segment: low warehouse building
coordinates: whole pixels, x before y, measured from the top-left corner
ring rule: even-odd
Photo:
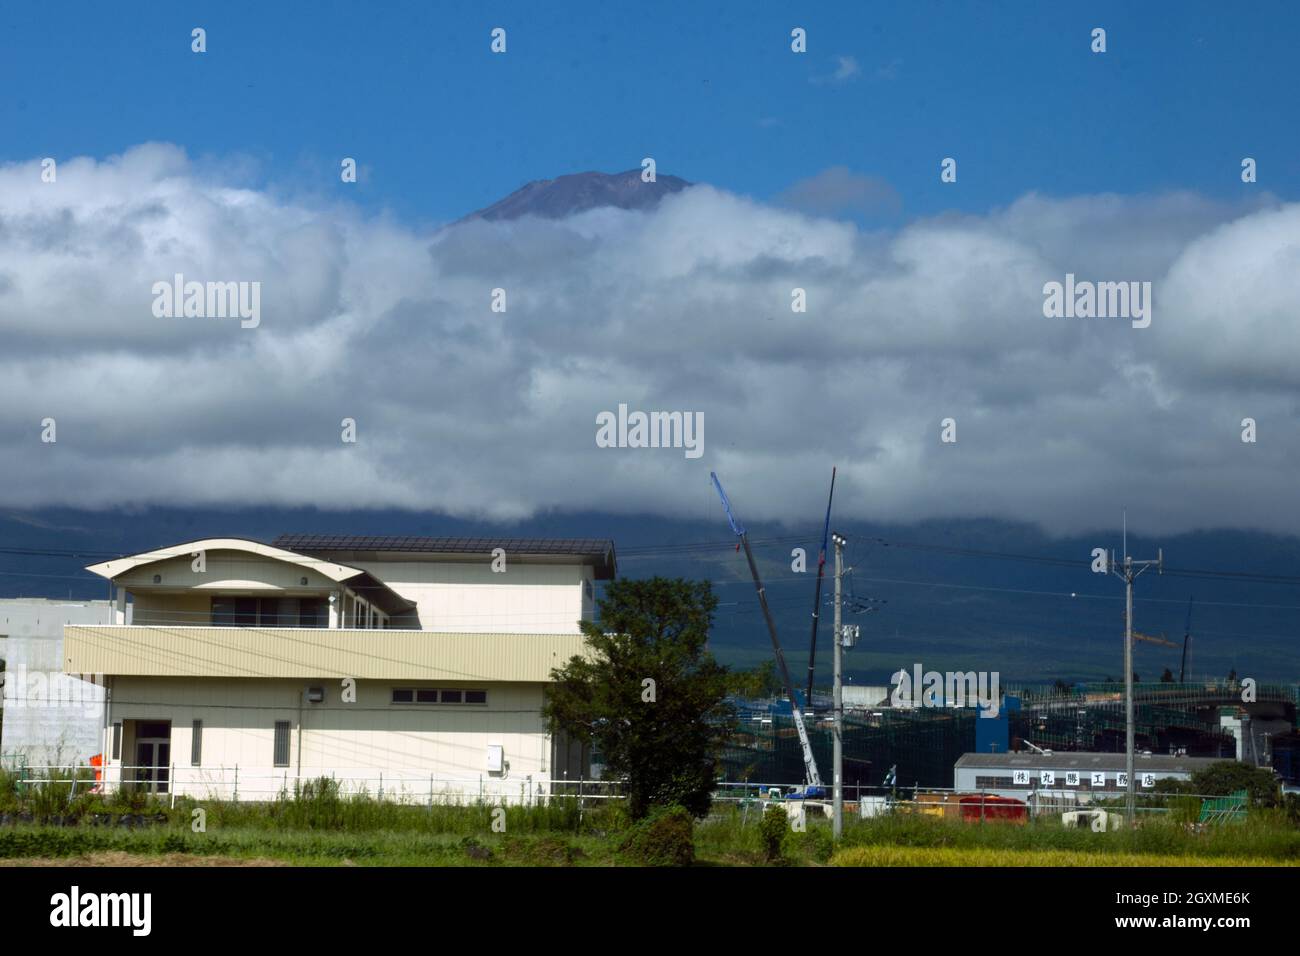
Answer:
[[[10,768],[23,765],[80,765],[100,751],[104,693],[102,685],[64,671],[63,633],[65,625],[111,624],[115,609],[109,601],[69,601],[38,598],[0,599],[0,661],[5,666],[0,676],[0,764]]]
[[[1046,794],[1082,803],[1094,798],[1114,798],[1126,792],[1125,753],[1066,752],[1044,754],[1019,752],[1015,753],[965,754],[954,765],[954,788],[960,791],[979,791],[1021,799]],[[1195,772],[1222,761],[1211,758],[1137,754],[1134,763],[1136,792],[1159,791],[1158,782],[1163,779],[1187,780]]]

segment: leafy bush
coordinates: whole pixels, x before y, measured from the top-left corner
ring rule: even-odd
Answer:
[[[1284,818],[1290,826],[1300,827],[1300,794],[1292,793],[1286,794],[1282,804],[1281,809]]]
[[[767,862],[778,862],[783,856],[785,843],[789,830],[789,822],[787,814],[780,807],[768,806],[759,824],[759,832]]]
[[[632,828],[619,848],[628,859],[641,865],[652,866],[686,866],[694,863],[694,821],[690,812],[679,805],[656,809]]]
[[[1175,822],[1183,825],[1196,823],[1199,819],[1202,802],[1200,798],[1189,796],[1176,796],[1168,799],[1169,817]]]
[[[1274,807],[1278,805],[1279,785],[1271,769],[1258,768],[1233,760],[1225,760],[1213,764],[1203,770],[1195,771],[1190,781],[1194,792],[1205,795],[1226,796],[1243,789],[1249,793],[1251,807]]]
[[[289,826],[307,829],[340,829],[344,821],[344,808],[337,781],[327,776],[295,783],[292,799],[282,792],[273,811],[277,817]]]
[[[817,822],[809,821],[807,828],[803,833],[793,834],[794,840],[803,855],[819,863],[828,863],[834,853],[834,841],[830,827],[823,822]]]
[[[17,809],[19,805],[19,800],[17,788],[18,775],[14,772],[0,769],[0,812],[10,812]]]

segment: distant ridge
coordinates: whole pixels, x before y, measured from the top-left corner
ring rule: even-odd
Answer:
[[[642,172],[639,168],[620,173],[585,172],[530,182],[501,200],[462,218],[459,223],[479,219],[490,221],[508,221],[530,215],[550,219],[557,219],[594,208],[609,207],[632,210],[653,208],[666,196],[680,191],[693,184],[674,176],[657,176],[655,182],[646,183],[641,180]]]

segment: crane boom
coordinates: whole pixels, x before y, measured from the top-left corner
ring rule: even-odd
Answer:
[[[1189,648],[1190,638],[1191,638],[1190,629],[1192,606],[1194,599],[1194,594],[1189,600],[1185,629],[1185,633],[1183,645],[1182,658],[1180,665],[1180,671],[1179,682],[1183,683],[1185,679]]]
[[[823,538],[818,560],[818,570],[815,588],[815,595],[812,613],[810,648],[807,681],[806,703],[811,711],[815,666],[815,659],[819,621],[819,611],[826,561],[826,554],[828,545],[831,510],[836,473],[835,467],[832,468],[832,477],[825,519]]]
[[[1132,634],[1134,640],[1139,641],[1177,648],[1178,644],[1163,637],[1158,637],[1149,635],[1135,631]]]
[[[803,714],[795,695],[793,685],[778,638],[774,621],[766,597],[765,591],[747,537],[747,533],[734,516],[728,499],[715,472],[710,472],[711,479],[720,497],[730,525],[733,531],[740,539],[756,589],[760,605],[770,636],[779,672],[783,681],[785,691],[791,702],[793,717],[802,750],[806,781],[809,786],[821,786],[822,782],[818,772]]]

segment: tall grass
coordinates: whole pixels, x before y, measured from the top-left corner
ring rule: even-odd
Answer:
[[[18,784],[18,776],[17,772],[0,768],[0,812],[10,812],[18,809],[19,805]]]
[[[26,827],[0,827],[0,859],[64,858],[115,852],[154,856],[168,854],[227,859],[270,859],[310,865],[335,865],[347,862],[359,864],[441,866],[553,863],[575,864],[616,862],[611,841],[595,837],[503,836],[478,841],[449,835],[381,832],[361,833],[262,830],[244,828],[194,833],[188,828],[176,826],[136,829],[84,827]],[[481,851],[475,855],[467,851],[472,847]]]
[[[1122,866],[1129,867],[1193,866],[1272,866],[1289,865],[1284,861],[1248,856],[1213,856],[1174,857],[1151,853],[1109,853],[1103,854],[1049,849],[1043,850],[981,849],[873,846],[848,849],[836,853],[831,861],[833,865],[854,867],[915,866],[1056,867]]]
[[[574,858],[573,846],[582,846],[587,859],[611,858],[630,825],[620,801],[581,806],[576,797],[554,797],[540,805],[448,805],[382,800],[364,792],[347,794],[331,778],[312,779],[266,803],[180,797],[153,797],[138,790],[119,790],[108,796],[90,793],[91,774],[84,770],[73,795],[71,774],[19,783],[13,774],[0,773],[0,810],[17,808],[37,823],[55,821],[84,823],[55,831],[66,835],[39,837],[40,847],[25,842],[40,826],[0,827],[0,856],[40,851],[48,855],[130,847],[135,852],[262,854],[305,860],[372,859],[415,861],[427,850],[426,863],[496,860],[509,850],[521,862],[566,862]],[[895,814],[863,820],[847,816],[840,846],[832,844],[829,821],[810,816],[805,832],[787,834],[781,862],[811,864],[827,863],[835,851],[870,850],[863,858],[876,859],[884,849],[947,851],[1001,858],[998,854],[1047,853],[1113,858],[1154,855],[1175,861],[1252,859],[1300,863],[1300,830],[1286,809],[1254,810],[1245,822],[1200,828],[1190,825],[1195,805],[1171,805],[1169,814],[1142,818],[1139,828],[1101,833],[1062,826],[1056,818],[1043,818],[1024,826],[992,821],[983,824],[910,814]],[[703,861],[761,866],[767,857],[758,829],[759,814],[722,804],[695,829],[696,856]],[[203,810],[205,833],[193,833],[194,810]]]
[[[863,820],[845,828],[844,843],[846,847],[882,846],[1040,851],[1045,850],[1071,851],[1095,854],[1126,853],[1150,853],[1181,857],[1206,856],[1256,856],[1277,860],[1300,861],[1300,830],[1290,826],[1277,811],[1255,811],[1245,822],[1194,830],[1174,816],[1143,820],[1138,828],[1101,833],[1061,826],[1058,820],[1044,819],[1022,826],[1001,822],[981,824],[901,814]]]
[[[6,774],[7,780],[0,780],[0,806],[10,803],[9,809],[29,813],[38,821],[69,818],[78,819],[92,800],[90,791],[94,784],[93,774],[88,767],[72,769],[50,769],[40,777],[23,779],[13,774]]]

